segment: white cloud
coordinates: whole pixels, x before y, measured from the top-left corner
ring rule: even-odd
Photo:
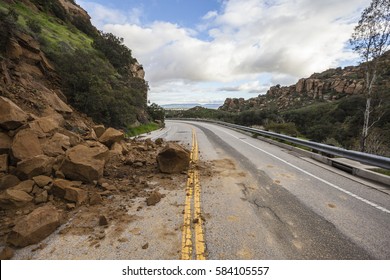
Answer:
[[[185,96],[202,95],[207,90],[195,82],[234,82],[243,84],[234,87],[240,94],[260,92],[265,90],[259,81],[263,74],[272,74],[271,81],[283,84],[293,82],[300,78],[338,65],[345,60],[353,60],[356,56],[345,47],[355,24],[360,16],[360,10],[369,5],[369,0],[328,0],[324,1],[302,0],[289,1],[285,0],[225,0],[221,11],[210,11],[204,15],[198,26],[193,29],[186,29],[174,23],[164,22],[154,22],[148,25],[141,25],[142,10],[134,10],[130,15],[92,3],[84,1],[80,3],[91,12],[94,20],[103,24],[103,29],[124,38],[126,43],[133,51],[134,56],[144,65],[152,90],[150,95],[167,94],[179,88],[177,98],[189,99]],[[217,95],[224,86],[220,85],[206,93]],[[208,40],[202,38],[198,32],[208,32]]]

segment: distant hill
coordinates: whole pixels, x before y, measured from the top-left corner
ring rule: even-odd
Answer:
[[[196,107],[201,107],[209,109],[218,109],[222,104],[223,103],[214,104],[209,104],[191,103],[184,103],[182,104],[171,104],[161,105],[162,108],[169,110],[169,109],[176,110],[187,110]]]

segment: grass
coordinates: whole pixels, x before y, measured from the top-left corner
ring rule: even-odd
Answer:
[[[152,131],[159,129],[160,127],[158,124],[154,123],[147,123],[149,124],[145,124],[132,128],[128,128],[127,131],[127,136],[132,137],[142,134],[151,132]]]
[[[386,169],[383,169],[379,168],[378,169],[374,169],[370,170],[373,171],[377,173],[384,174],[382,175],[390,176],[390,170]]]
[[[73,49],[93,49],[91,45],[94,40],[90,37],[72,26],[54,17],[48,15],[42,12],[34,12],[23,4],[19,3],[12,5],[1,3],[0,8],[4,10],[13,7],[18,14],[18,25],[23,29],[28,31],[27,22],[30,18],[34,20],[43,28],[39,35],[48,46],[48,48],[59,52],[63,51],[63,46],[66,45]]]

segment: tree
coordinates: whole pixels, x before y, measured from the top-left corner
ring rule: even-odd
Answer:
[[[380,116],[374,120],[372,120],[371,114],[374,110],[372,102],[375,88],[379,73],[379,59],[388,49],[390,42],[390,0],[372,0],[371,4],[363,12],[360,20],[355,28],[350,41],[353,47],[353,50],[359,54],[364,62],[365,80],[365,90],[366,104],[364,114],[364,120],[360,143],[360,148],[363,153],[366,149],[366,141],[371,128],[379,121]]]

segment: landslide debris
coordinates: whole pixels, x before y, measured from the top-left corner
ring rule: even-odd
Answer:
[[[185,174],[165,176],[161,171],[180,172],[188,168],[189,152],[176,143],[166,143],[161,139],[156,143],[150,140],[129,139],[119,130],[99,126],[101,136],[92,141],[90,135],[96,133],[97,127],[85,125],[83,135],[67,129],[64,121],[53,129],[42,129],[43,125],[36,125],[43,117],[34,117],[10,128],[0,121],[2,139],[6,139],[6,148],[0,150],[1,158],[5,158],[0,176],[0,248],[5,259],[14,256],[10,252],[26,246],[39,243],[52,234],[90,234],[95,247],[105,235],[95,231],[96,227],[117,226],[120,233],[120,224],[133,220],[135,215],[127,211],[133,199],[144,197],[145,207],[155,205],[165,197],[159,190],[176,184],[181,185],[181,180],[174,180],[172,176],[180,177],[184,184]],[[25,111],[8,98],[3,97],[2,101],[16,111],[28,115]],[[44,117],[46,120],[58,119],[58,115]]]

